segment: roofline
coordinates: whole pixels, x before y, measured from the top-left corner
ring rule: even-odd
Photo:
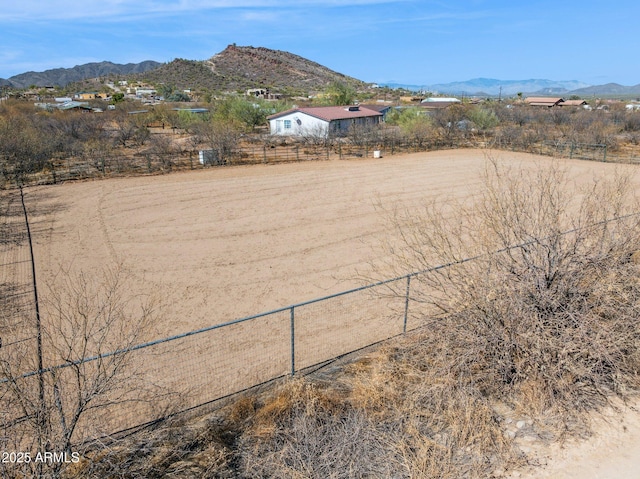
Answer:
[[[267,120],[277,119],[278,118],[295,112],[302,113],[321,120],[329,122],[333,121],[356,118],[371,117],[380,117],[384,116],[382,113],[363,106],[360,107],[371,112],[360,116],[348,116],[332,118],[327,118],[320,115],[316,114],[309,110],[324,108],[345,108],[345,106],[337,106],[335,107],[314,107],[296,108],[281,112],[267,117]],[[347,106],[347,108],[351,105]]]

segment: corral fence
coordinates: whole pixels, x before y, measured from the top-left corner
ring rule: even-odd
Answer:
[[[517,139],[513,141],[504,141],[499,138],[494,138],[487,141],[481,142],[481,146],[493,148],[506,151],[515,151],[551,157],[603,162],[631,164],[636,164],[640,163],[640,156],[637,150],[626,148],[612,148],[605,144],[591,143],[570,142],[553,140],[535,141],[518,141]]]
[[[21,174],[20,181],[23,185],[53,184],[76,180],[131,176],[167,174],[172,172],[235,165],[273,164],[312,161],[341,160],[355,160],[364,158],[385,157],[397,154],[457,148],[472,148],[485,147],[524,152],[548,156],[607,162],[638,163],[640,159],[633,156],[612,153],[606,145],[556,141],[551,140],[531,142],[507,141],[468,135],[464,139],[448,138],[406,138],[386,137],[366,140],[356,143],[343,138],[325,142],[295,142],[271,137],[268,141],[248,140],[227,151],[218,151],[211,149],[170,152],[140,152],[127,155],[106,153],[102,154],[88,154],[75,157],[53,158],[39,171]],[[0,162],[0,188],[11,188],[16,183],[15,174]]]
[[[223,152],[210,149],[173,152],[140,152],[127,155],[107,153],[103,154],[87,154],[73,157],[53,158],[38,171],[21,173],[20,182],[24,185],[37,185],[54,184],[77,180],[130,176],[153,175],[222,166],[267,164],[335,160],[351,160],[379,156],[383,157],[401,153],[427,151],[472,145],[458,145],[452,140],[415,140],[387,138],[377,140],[365,141],[355,144],[343,139],[339,139],[323,143],[306,143],[272,139],[268,142],[254,141],[245,141],[239,146]],[[12,169],[0,162],[0,188],[11,188],[16,184],[15,174]]]
[[[563,142],[543,141],[538,147],[539,154],[550,156],[558,156],[573,159],[578,159],[607,162],[607,144],[589,144],[570,142]]]
[[[19,408],[7,406],[12,385],[27,385],[20,390],[33,392],[35,402],[39,383],[45,385],[50,396],[75,380],[74,374],[81,368],[90,377],[112,358],[127,357],[127,391],[120,391],[100,407],[86,412],[72,436],[75,444],[136,429],[167,417],[201,408],[242,391],[289,375],[304,374],[343,356],[419,328],[440,314],[433,302],[444,289],[433,286],[457,274],[464,274],[463,267],[487,256],[478,256],[435,267],[250,316],[216,324],[212,326],[61,364],[44,364],[43,369],[33,368],[36,361],[25,362],[21,373],[0,378],[0,397],[6,400],[0,440],[4,435],[4,447],[14,438],[20,437],[20,428],[32,418],[25,417]],[[0,260],[22,283],[16,282],[6,274],[0,279],[4,288],[13,282],[23,307],[17,308],[8,303],[3,305],[3,311],[16,319],[19,334],[23,335],[0,348],[0,361],[10,360],[12,348],[26,347],[33,351],[34,328],[31,280],[26,237],[17,234],[9,248],[4,244]],[[19,205],[15,200],[9,202],[13,221],[12,229],[19,230]],[[509,247],[493,254],[501,254],[528,244]],[[143,391],[153,391],[152,399],[143,397]],[[619,221],[636,215],[614,220]]]

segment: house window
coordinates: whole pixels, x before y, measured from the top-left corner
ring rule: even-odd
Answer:
[[[292,124],[291,120],[284,120],[284,129],[291,129],[292,125]]]

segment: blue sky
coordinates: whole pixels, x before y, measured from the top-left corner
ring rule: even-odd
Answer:
[[[521,2],[517,0],[344,0],[278,0],[20,0],[5,2],[0,9],[0,77],[5,78],[28,71],[36,71],[102,61],[125,63],[149,60],[168,62],[175,58],[204,60],[223,50],[229,44],[260,46],[295,53],[337,71],[368,82],[398,82],[417,85],[444,83],[482,77],[504,80],[544,79],[557,80],[577,80],[592,84],[615,82],[625,85],[640,85],[640,64],[638,60],[640,4],[637,0],[549,0]]]

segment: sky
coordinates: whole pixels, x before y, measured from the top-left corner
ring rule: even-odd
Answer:
[[[294,53],[339,72],[367,82],[381,83],[394,82],[422,86],[481,78],[505,80],[545,79],[558,81],[575,80],[595,85],[613,82],[628,86],[640,84],[640,63],[637,56],[640,43],[640,2],[636,0],[433,0],[278,0],[17,0],[4,2],[0,10],[0,79],[26,72],[71,67],[91,62],[137,63],[146,60],[169,62],[174,59],[205,60],[225,49],[227,45],[263,47]]]

